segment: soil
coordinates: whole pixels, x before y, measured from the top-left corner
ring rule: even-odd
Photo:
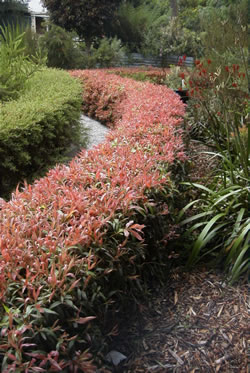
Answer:
[[[108,372],[141,373],[145,372],[160,373],[191,373],[206,372],[247,373],[248,320],[249,301],[247,283],[241,283],[231,287],[225,282],[224,273],[209,271],[203,266],[192,272],[183,272],[183,267],[178,267],[173,270],[165,287],[155,292],[148,304],[141,305],[141,312],[132,325],[125,325],[115,343],[115,349],[125,355],[127,359],[111,370],[104,370]]]

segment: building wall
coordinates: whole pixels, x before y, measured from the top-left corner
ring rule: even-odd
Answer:
[[[31,12],[31,28],[33,32],[38,33],[42,33],[47,30],[48,30],[48,25],[45,30],[42,25],[43,22],[49,19],[49,17],[47,14]]]

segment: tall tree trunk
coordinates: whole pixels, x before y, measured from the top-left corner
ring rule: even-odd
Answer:
[[[177,17],[178,13],[178,3],[177,5],[178,0],[170,0],[170,6],[172,11],[171,14],[172,18],[175,17]]]
[[[90,38],[85,37],[84,39],[86,47],[87,54],[90,55],[91,51],[90,53],[91,49],[91,46],[92,42]]]

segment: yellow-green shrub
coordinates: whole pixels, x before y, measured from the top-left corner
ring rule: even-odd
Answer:
[[[82,89],[79,82],[71,77],[67,72],[53,69],[45,69],[34,74],[26,83],[25,91],[17,100],[4,103],[0,105],[0,194],[5,193],[15,186],[17,182],[24,178],[28,178],[35,173],[39,173],[45,167],[56,162],[69,144],[79,138],[79,119],[81,103],[81,95]]]

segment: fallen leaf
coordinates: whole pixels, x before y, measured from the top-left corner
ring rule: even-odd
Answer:
[[[174,295],[174,304],[176,305],[178,301],[178,294],[175,290]]]

